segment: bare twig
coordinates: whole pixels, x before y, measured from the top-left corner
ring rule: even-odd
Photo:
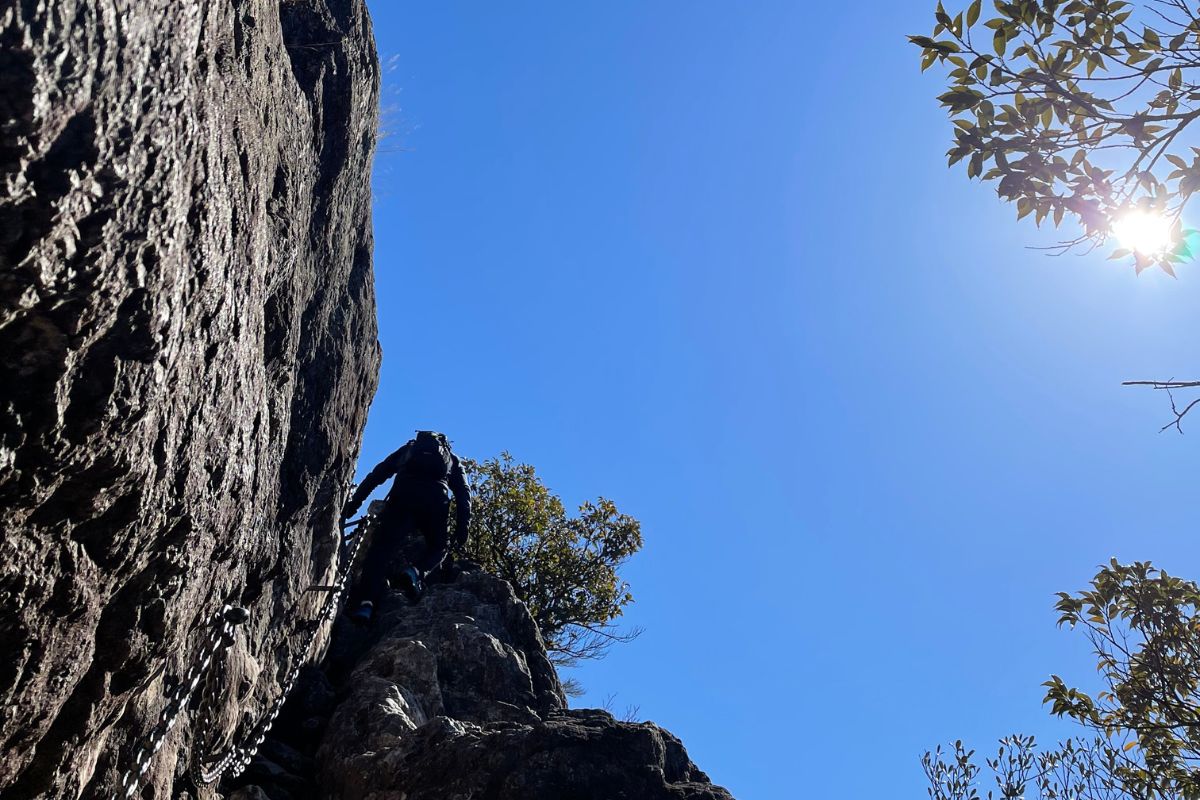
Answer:
[[[1123,381],[1122,386],[1148,386],[1153,389],[1166,391],[1169,398],[1174,420],[1160,428],[1160,433],[1174,427],[1181,435],[1183,432],[1181,424],[1185,416],[1200,402],[1200,398],[1194,399],[1180,410],[1177,404],[1172,390],[1200,388],[1200,381],[1196,380],[1178,381],[1171,379],[1167,380],[1153,380]]]
[[[1200,381],[1176,381],[1172,380],[1160,381],[1125,381],[1120,384],[1124,386],[1145,385],[1157,389],[1174,389],[1193,388],[1200,387]]]

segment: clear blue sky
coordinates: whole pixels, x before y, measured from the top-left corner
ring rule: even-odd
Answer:
[[[929,33],[935,0],[862,3],[371,3],[384,75],[386,138],[375,169],[376,280],[384,361],[359,475],[421,427],[447,431],[459,452],[482,458],[508,448],[572,503],[603,493],[643,521],[646,545],[626,571],[637,598],[627,621],[647,628],[641,639],[574,673],[590,690],[580,704],[629,706],[680,735],[698,765],[741,798],[926,796],[917,758],[923,748],[960,736],[985,749],[1009,731],[1063,732],[1044,718],[1039,684],[1053,671],[1087,684],[1093,673],[1083,636],[1054,629],[1053,592],[1079,588],[1108,557],[1151,560],[1183,576],[1200,577],[1192,508],[1200,435],[1156,434],[1169,415],[1165,398],[1118,386],[1123,378],[1200,376],[1194,321],[1200,275],[1186,267],[1178,281],[1096,257],[1052,259],[1025,248],[1052,241],[943,159],[950,136],[934,71],[922,75],[906,33]]]

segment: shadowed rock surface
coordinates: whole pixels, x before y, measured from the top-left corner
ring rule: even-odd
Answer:
[[[621,722],[602,710],[567,710],[561,687],[534,621],[504,581],[479,571],[468,571],[433,585],[416,605],[393,593],[374,625],[365,629],[339,619],[322,669],[309,668],[260,755],[231,791],[230,800],[314,800],[319,797],[352,800],[451,800],[456,798],[587,800],[615,799],[732,800],[690,761],[679,740],[654,724]]]
[[[307,588],[333,581],[339,544],[334,525],[353,467],[379,364],[371,273],[369,171],[376,134],[378,66],[363,0],[58,0],[0,4],[0,617],[0,794],[4,799],[114,797],[183,677],[211,645],[210,617],[226,603],[246,607],[250,616],[152,759],[136,797],[216,798],[214,787],[193,785],[189,770],[237,742],[278,698],[286,674],[304,655],[305,628],[326,597]],[[226,790],[242,800],[452,798],[729,798],[690,762],[677,739],[653,725],[619,722],[601,711],[569,711],[535,625],[505,583],[478,572],[438,585],[416,606],[396,597],[369,631],[338,623],[323,667],[309,666],[256,761]]]
[[[371,266],[369,171],[376,133],[378,66],[362,0],[157,0],[59,0],[0,4],[0,585],[0,795],[7,799],[107,795],[163,706],[169,676],[185,672],[206,632],[195,627],[225,602],[246,606],[252,615],[234,645],[232,684],[216,713],[225,725],[256,713],[275,695],[292,653],[287,625],[305,587],[328,576],[337,546],[333,528],[344,485],[349,481],[378,367]],[[170,797],[193,737],[185,714],[152,764],[143,796]]]

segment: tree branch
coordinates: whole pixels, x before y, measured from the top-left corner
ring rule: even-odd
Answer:
[[[1183,433],[1181,422],[1185,416],[1200,402],[1200,398],[1194,399],[1180,410],[1176,403],[1173,390],[1183,389],[1200,388],[1200,380],[1177,381],[1173,380],[1150,380],[1128,381],[1121,382],[1123,386],[1148,386],[1156,390],[1163,390],[1167,392],[1175,419],[1159,429],[1161,433],[1173,427],[1181,434]]]

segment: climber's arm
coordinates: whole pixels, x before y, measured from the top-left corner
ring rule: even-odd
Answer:
[[[401,463],[408,445],[406,444],[385,459],[372,469],[357,488],[343,509],[342,518],[347,519],[354,515],[365,499],[382,483],[395,475]]]
[[[467,542],[471,512],[470,492],[459,460],[457,456],[452,456],[452,466],[449,478],[449,486],[454,496],[456,507],[456,531],[454,544],[458,548],[462,548]]]

